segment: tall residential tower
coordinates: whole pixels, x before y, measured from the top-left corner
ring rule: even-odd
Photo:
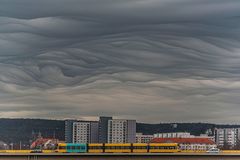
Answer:
[[[107,143],[108,141],[108,121],[113,119],[111,118],[113,117],[105,117],[101,116],[99,119],[99,138],[98,136],[99,140],[99,143]]]
[[[135,143],[136,139],[136,120],[135,120],[118,119],[108,120],[108,143]]]

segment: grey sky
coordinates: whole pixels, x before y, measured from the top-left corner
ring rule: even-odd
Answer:
[[[168,122],[190,122],[194,121],[226,123],[239,123],[240,101],[240,0],[124,0],[118,1],[104,0],[0,0],[0,117],[20,117],[65,118],[92,117],[102,115],[111,115],[124,118],[135,118],[139,121],[150,122],[157,122],[161,121]]]

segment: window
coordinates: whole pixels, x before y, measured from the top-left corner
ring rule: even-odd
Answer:
[[[85,146],[81,146],[81,150],[85,150],[87,148]]]
[[[133,146],[133,149],[147,149],[147,146]]]
[[[66,149],[66,146],[59,146],[59,149]]]
[[[89,146],[89,149],[97,149],[95,150],[99,149],[103,149],[103,146]]]
[[[176,147],[174,146],[150,146],[150,149],[176,149]]]
[[[105,149],[131,149],[131,146],[106,146]]]

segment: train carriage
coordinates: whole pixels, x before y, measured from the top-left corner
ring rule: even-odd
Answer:
[[[132,146],[132,152],[135,153],[147,153],[148,151],[148,144],[144,143],[133,143]]]
[[[56,152],[63,153],[83,153],[87,152],[87,144],[85,143],[62,143],[58,144],[58,146]]]
[[[114,144],[105,144],[105,148],[104,152],[109,153],[131,153],[132,149],[131,151],[131,143],[127,143],[121,144],[122,143],[118,143]]]
[[[67,143],[58,143],[57,148],[55,151],[56,152],[62,153],[66,153],[66,149]]]
[[[179,148],[177,143],[150,143],[148,147],[149,147],[149,153],[170,153],[179,152]]]
[[[84,152],[93,153],[171,153],[178,152],[180,151],[177,143],[148,143],[150,144],[144,143],[112,143],[114,144],[106,143],[92,143],[88,144],[84,143],[59,143],[56,152],[63,153],[86,153]]]
[[[88,144],[88,152],[91,153],[103,153],[104,151],[104,144],[102,143],[92,143]]]

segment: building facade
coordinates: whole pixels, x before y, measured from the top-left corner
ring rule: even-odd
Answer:
[[[188,132],[172,132],[170,133],[158,133],[154,134],[154,138],[191,138],[195,137]]]
[[[148,143],[153,139],[153,135],[144,135],[141,133],[136,133],[136,143]]]
[[[136,120],[132,120],[118,119],[108,120],[108,143],[135,143],[136,139]]]
[[[235,147],[239,141],[240,139],[240,128],[222,128],[218,129],[215,129],[214,131],[214,135],[216,144],[220,147],[223,147],[227,145],[228,146],[231,148]]]
[[[214,136],[209,136],[206,134],[200,134],[200,136],[191,135],[189,132],[174,132],[170,133],[160,133],[154,134],[154,138],[207,138],[213,141],[215,141]]]
[[[179,137],[181,138],[155,138],[150,142],[153,143],[178,143],[181,150],[192,151],[206,151],[212,148],[216,148],[217,146],[214,141],[213,141],[208,138],[183,138]]]
[[[99,143],[107,143],[108,141],[108,121],[113,119],[111,118],[113,117],[101,117],[103,116],[99,117],[99,133],[98,140],[99,138]]]
[[[99,132],[99,122],[93,121],[95,122],[91,121],[90,124],[90,141],[88,142],[93,143],[99,143],[99,136],[98,138]]]
[[[65,120],[65,142],[68,143],[72,143],[73,141],[73,123],[76,122],[77,122],[77,120],[67,119],[69,120]]]
[[[98,122],[92,121],[86,121],[70,120],[66,120],[65,123],[65,142],[68,143],[98,143]]]
[[[74,122],[73,125],[73,143],[89,143],[90,141],[90,122]]]

